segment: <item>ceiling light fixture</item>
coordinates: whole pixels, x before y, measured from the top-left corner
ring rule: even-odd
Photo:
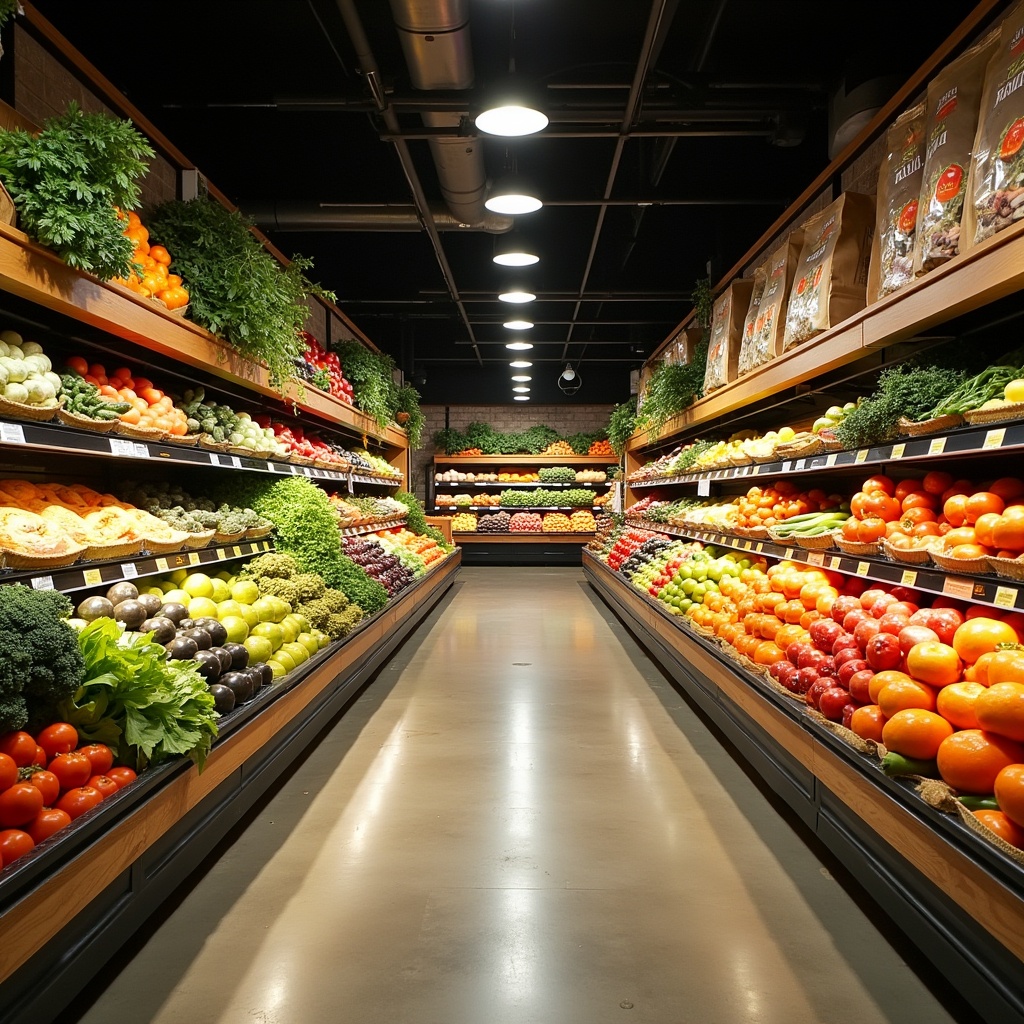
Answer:
[[[500,293],[498,297],[500,301],[511,303],[526,303],[534,301],[537,297],[534,293],[518,289]]]
[[[531,389],[526,386],[515,386],[512,390],[517,393],[529,393]]]
[[[511,377],[512,380],[516,382],[523,383],[531,381],[532,379],[531,375],[520,374],[516,374]]]
[[[510,362],[510,367],[516,369],[524,369],[532,367],[532,362],[521,359],[517,359]]]
[[[510,60],[509,73],[503,78],[485,87],[483,91],[482,110],[473,118],[477,129],[488,134],[503,137],[518,137],[534,134],[544,129],[549,124],[549,118],[541,108],[539,91],[516,75],[514,53]],[[510,46],[514,47],[514,27]]]
[[[519,401],[529,401],[530,399],[528,395],[514,395],[514,400]]]
[[[503,235],[498,236],[495,240],[492,259],[494,263],[504,266],[518,267],[532,265],[538,263],[540,258],[533,250],[532,246],[526,241],[521,232],[515,228]]]
[[[506,343],[505,347],[508,349],[518,351],[525,351],[534,348],[533,344],[522,340],[518,340],[512,342]]]
[[[517,176],[509,175],[497,180],[491,188],[491,193],[484,204],[487,209],[496,213],[510,215],[518,215],[536,212],[544,205],[533,189]]]
[[[558,386],[563,392],[570,395],[578,391],[582,384],[582,379],[578,372],[573,369],[570,363],[567,363],[565,368],[562,372],[558,379]]]
[[[504,322],[502,326],[506,329],[515,330],[524,330],[534,328],[534,323],[528,320],[521,320],[511,320]]]

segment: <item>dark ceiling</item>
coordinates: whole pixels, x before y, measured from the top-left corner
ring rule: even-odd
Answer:
[[[793,0],[395,0],[179,0],[171,7],[39,0],[34,5],[235,203],[255,216],[280,250],[313,258],[313,277],[337,294],[338,305],[379,347],[392,354],[429,403],[510,402],[506,318],[522,314],[532,320],[532,401],[613,402],[628,396],[629,375],[690,311],[692,285],[710,269],[713,282],[729,269],[829,162],[831,100],[873,81],[886,100],[972,11],[968,0],[908,3]],[[546,206],[517,220],[539,247],[541,263],[520,273],[491,263],[494,231],[456,228],[445,207],[421,114],[445,110],[453,126],[431,129],[461,148],[481,147],[487,179],[512,166],[536,183]],[[469,24],[471,89],[416,90],[396,29],[392,6]],[[478,134],[469,117],[485,86],[508,70],[512,58],[519,77],[541,88],[551,123],[540,135],[508,141]],[[321,203],[347,222],[341,230],[281,230],[269,218],[307,217]],[[528,307],[511,307],[495,298],[512,280],[522,280],[539,298]],[[569,400],[555,386],[565,361],[580,365],[584,386]]]

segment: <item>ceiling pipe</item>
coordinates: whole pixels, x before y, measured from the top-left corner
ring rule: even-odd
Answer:
[[[411,204],[353,204],[314,202],[272,201],[265,203],[254,203],[246,206],[246,212],[262,227],[268,230],[300,232],[422,232],[423,224],[417,207]],[[457,217],[441,202],[429,202],[428,207],[433,225],[437,231],[487,231],[501,234],[509,230],[511,218],[486,212],[487,216],[482,223],[472,226]]]

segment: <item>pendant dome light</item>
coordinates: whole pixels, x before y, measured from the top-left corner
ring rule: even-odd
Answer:
[[[502,326],[506,329],[513,330],[524,330],[534,328],[534,323],[531,321],[523,319],[512,319],[504,322]]]
[[[526,369],[530,368],[534,365],[531,361],[523,359],[515,359],[509,363],[509,366],[514,369]]]
[[[549,119],[542,109],[534,90],[511,73],[506,79],[486,89],[484,109],[476,115],[474,122],[478,130],[487,134],[503,137],[520,137],[537,133],[547,127]]]
[[[506,343],[505,348],[515,351],[526,351],[531,349],[534,347],[532,343],[521,340],[518,340]]]
[[[573,369],[570,363],[567,363],[558,380],[558,386],[564,393],[570,395],[576,393],[582,385],[582,379],[579,373]]]
[[[500,293],[498,297],[500,301],[510,303],[520,304],[532,302],[536,299],[536,294],[517,288]]]
[[[484,204],[487,209],[496,213],[508,215],[520,215],[535,212],[542,208],[543,204],[533,188],[517,175],[507,174],[498,179],[492,187],[490,194]]]
[[[518,267],[533,265],[539,262],[539,257],[525,237],[517,228],[495,238],[492,261],[503,266]]]

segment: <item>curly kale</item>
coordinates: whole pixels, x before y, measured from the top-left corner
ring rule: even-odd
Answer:
[[[298,589],[291,580],[275,577],[262,576],[254,578],[260,590],[261,595],[278,597],[286,601],[293,609],[298,603]]]
[[[304,603],[323,596],[326,586],[322,577],[315,573],[300,573],[291,578],[291,583],[295,586],[299,602]]]
[[[22,728],[33,718],[44,713],[62,699],[75,693],[84,679],[84,664],[76,632],[65,620],[72,612],[71,602],[57,591],[36,591],[22,584],[0,586],[0,733]]]
[[[282,552],[272,552],[257,557],[251,560],[242,567],[241,574],[255,578],[267,577],[288,580],[297,574],[298,567],[294,559],[289,555]]]

